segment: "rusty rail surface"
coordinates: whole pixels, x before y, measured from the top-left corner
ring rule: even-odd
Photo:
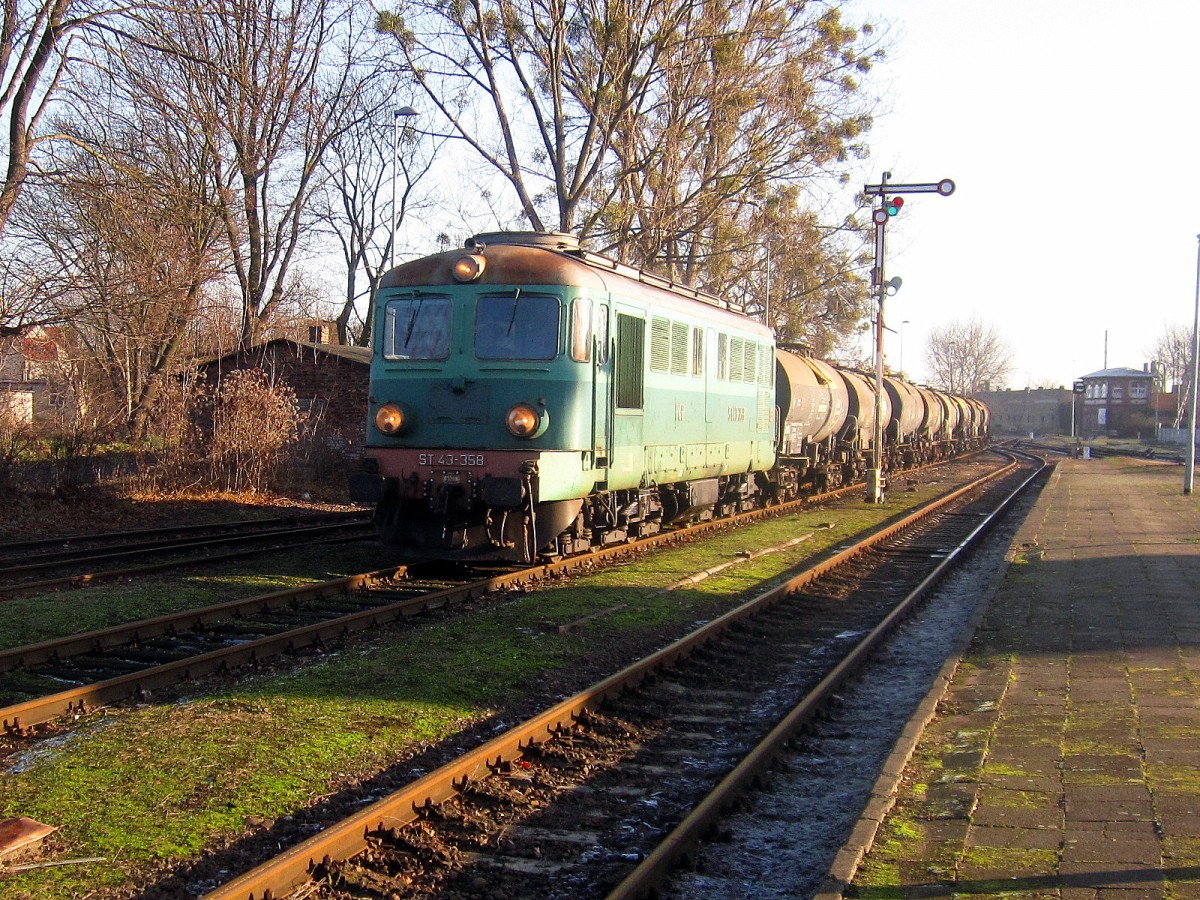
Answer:
[[[79,587],[193,565],[207,564],[261,554],[294,545],[294,543],[261,543],[296,537],[310,538],[324,534],[360,530],[369,525],[369,520],[361,516],[346,521],[303,524],[289,527],[212,536],[207,538],[176,539],[131,545],[123,549],[98,549],[91,555],[82,555],[92,551],[67,551],[31,561],[10,565],[0,564],[0,580],[55,568],[60,569],[159,553],[178,553],[211,547],[258,542],[262,545],[246,549],[202,556],[176,557],[167,561],[102,572],[79,573],[40,580],[0,584],[0,601],[62,587]],[[358,539],[365,535],[352,535],[332,540]]]

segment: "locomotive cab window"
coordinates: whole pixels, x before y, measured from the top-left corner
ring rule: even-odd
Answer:
[[[389,301],[385,307],[383,330],[383,357],[393,360],[427,360],[444,359],[449,356],[451,329],[451,300],[447,296],[415,294]]]
[[[491,294],[480,296],[476,306],[475,329],[475,353],[477,358],[487,360],[552,360],[558,355],[560,310],[558,298],[552,295],[523,292],[519,290],[503,294]]]
[[[571,334],[571,358],[578,362],[585,362],[589,361],[592,336],[592,307],[591,300],[586,297],[578,297],[572,305]]]

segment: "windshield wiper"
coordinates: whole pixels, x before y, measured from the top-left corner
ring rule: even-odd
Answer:
[[[521,292],[521,288],[517,288],[514,293],[512,311],[509,324],[506,331],[506,335],[510,335],[514,326]]]
[[[423,296],[418,296],[416,307],[413,307],[411,316],[407,328],[404,341],[402,345],[407,349],[415,327],[415,323],[420,313],[424,300]]]

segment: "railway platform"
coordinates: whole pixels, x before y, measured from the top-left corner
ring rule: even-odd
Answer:
[[[1147,460],[1110,458],[1062,461],[1018,531],[1005,575],[978,617],[976,630],[959,658],[949,663],[881,776],[850,842],[842,849],[817,897],[884,898],[992,896],[1090,900],[1200,897],[1200,493],[1184,497],[1181,467]]]

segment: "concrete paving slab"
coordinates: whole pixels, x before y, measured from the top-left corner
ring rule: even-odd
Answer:
[[[953,803],[962,815],[938,820],[938,804],[898,793],[905,823],[939,828],[940,842],[891,840],[868,851],[849,891],[879,889],[889,896],[1055,897],[1059,900],[1200,900],[1200,544],[1200,496],[1182,496],[1179,466],[1145,459],[1068,460],[1059,466],[1013,541],[1010,566],[915,753],[902,784],[932,785],[943,772],[920,767],[949,758],[971,770],[936,800]],[[965,726],[957,732],[945,724],[950,713]],[[947,873],[947,860],[957,857],[958,863]],[[886,871],[884,883],[871,880]]]

